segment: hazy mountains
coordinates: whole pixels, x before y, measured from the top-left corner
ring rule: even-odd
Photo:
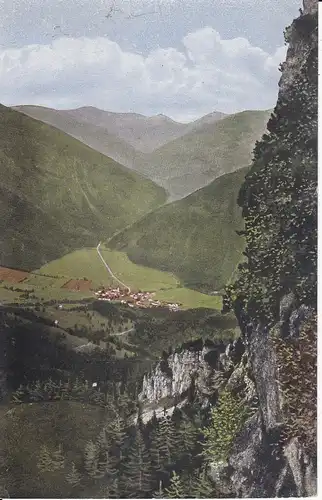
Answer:
[[[227,116],[222,113],[213,112],[191,123],[185,124],[179,123],[163,115],[148,117],[133,113],[114,113],[91,107],[85,107],[73,110],[57,110],[36,106],[19,106],[15,109],[39,120],[52,125],[80,140],[94,149],[153,180],[168,191],[170,200],[180,199],[208,184],[221,175],[245,167],[250,164],[253,146],[265,130],[269,111],[247,111]]]
[[[131,168],[136,157],[138,161],[142,154],[128,142],[124,141],[119,135],[110,133],[103,127],[90,122],[83,120],[79,117],[74,117],[72,112],[62,111],[39,106],[20,106],[12,108],[40,121],[51,125],[79,140],[90,147],[124,165]]]
[[[110,237],[116,232],[137,220],[145,214],[166,201],[166,192],[151,181],[128,169],[55,128],[9,108],[0,105],[0,265],[33,269],[74,249],[95,245],[101,239]]]
[[[66,111],[67,114],[78,120],[104,128],[108,134],[115,135],[129,144],[139,151],[146,152],[150,152],[168,142],[184,134],[186,128],[184,124],[176,122],[170,118],[161,114],[149,117],[135,113],[116,113],[102,110],[92,107],[84,107],[78,109]]]
[[[190,131],[183,136],[174,140],[159,148],[135,163],[135,169],[152,179],[167,190],[170,194],[172,200],[179,199],[205,186],[215,179],[224,174],[249,166],[251,162],[253,148],[256,140],[260,139],[266,127],[270,111],[246,111],[230,115],[218,121],[212,122],[205,117],[194,125],[190,125]]]
[[[184,134],[187,128],[185,124],[179,123],[163,115],[148,117],[134,113],[115,113],[98,109],[94,107],[84,107],[72,110],[58,110],[37,106],[17,106],[13,109],[50,124],[79,139],[96,149],[104,149],[104,154],[111,156],[116,153],[132,163],[136,153],[147,153]],[[116,147],[117,140],[119,144]]]

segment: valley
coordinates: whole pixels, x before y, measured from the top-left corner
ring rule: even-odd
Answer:
[[[163,115],[148,117],[131,113],[112,113],[89,107],[72,110],[57,110],[36,106],[17,106],[15,110],[55,127],[109,157],[160,185],[167,191],[169,201],[180,199],[205,186],[220,176],[250,165],[252,149],[265,130],[270,111],[246,111],[227,116],[222,113],[214,112],[187,124],[178,123]]]
[[[262,44],[243,38],[228,38],[210,27],[195,32],[192,24],[176,49],[157,36],[166,23],[151,24],[156,49],[140,50],[129,27],[123,46],[105,36],[56,36],[45,48],[34,44],[40,34],[35,29],[24,54],[13,48],[1,58],[9,80],[4,93],[7,106],[0,104],[0,494],[4,498],[282,498],[316,496],[317,468],[317,283],[317,11],[311,0],[304,0],[303,10],[283,34],[288,47],[274,110],[261,108],[273,104],[273,70],[281,49],[277,42],[267,48],[269,36]],[[112,9],[104,18],[133,22],[134,17]],[[27,63],[26,84],[22,92],[14,76]],[[54,79],[42,58],[54,61]],[[30,104],[16,105],[20,96],[29,96]],[[181,123],[162,113],[160,109],[185,120]],[[164,92],[163,108],[153,100]],[[37,85],[32,86],[33,66],[37,73]],[[8,99],[11,82],[16,94]],[[87,104],[100,102],[103,109]],[[127,91],[133,102],[127,107]],[[138,29],[141,39],[149,34]],[[178,18],[178,28],[187,20]],[[104,86],[97,85],[103,73]],[[129,109],[127,113],[107,109]]]
[[[136,173],[119,151],[131,157],[133,144],[110,134],[106,149],[99,147],[99,141],[104,142],[100,122],[94,126],[81,114],[82,123],[74,121],[73,112],[63,123],[56,116],[54,121],[43,115],[40,121],[2,106],[1,159],[2,176],[0,198],[2,226],[0,245],[0,325],[5,356],[0,368],[6,370],[5,380],[0,377],[1,396],[4,406],[0,406],[0,421],[8,431],[3,439],[4,449],[14,468],[21,470],[18,478],[0,469],[0,478],[14,495],[57,495],[68,490],[70,495],[75,493],[78,482],[69,488],[60,473],[46,473],[53,451],[62,463],[73,462],[72,474],[82,467],[82,457],[106,421],[116,420],[124,436],[130,437],[141,404],[149,411],[149,405],[139,399],[144,374],[179,346],[199,344],[210,340],[221,348],[238,337],[239,331],[234,315],[221,315],[222,297],[214,279],[212,289],[191,285],[174,265],[178,257],[187,262],[186,249],[191,250],[184,238],[173,256],[171,246],[168,250],[169,270],[155,262],[137,260],[127,245],[120,250],[118,240],[135,229],[134,223],[142,224],[148,234],[152,227],[145,218],[159,218],[158,210],[165,210],[164,220],[169,209],[175,213],[176,207],[167,203],[170,194],[144,174]],[[167,118],[158,117],[149,124],[148,144],[156,146],[183,133],[174,123],[166,134]],[[161,403],[168,410],[177,397],[171,393],[152,405],[158,412]],[[162,227],[155,226],[155,235],[162,249],[166,235]],[[149,147],[138,143],[138,155],[149,155]],[[175,243],[177,227],[167,220],[168,228]],[[114,147],[114,159],[124,160],[124,166],[104,155]],[[70,136],[57,129],[71,127],[71,115],[74,129]],[[96,487],[90,482],[83,487],[91,496]],[[193,234],[197,228],[192,218],[186,232]],[[74,135],[93,146],[97,145],[97,152],[72,137]],[[204,120],[210,122],[223,117],[214,114]],[[27,436],[34,435],[26,441],[19,431],[21,425]],[[239,254],[232,257],[234,263],[228,272],[237,264]],[[74,444],[69,441],[70,435],[76,435]],[[93,139],[88,140],[88,124]],[[39,425],[42,429],[40,433],[34,434]],[[54,122],[55,128],[43,122]],[[159,138],[161,123],[164,131]],[[117,446],[112,453],[117,457]]]

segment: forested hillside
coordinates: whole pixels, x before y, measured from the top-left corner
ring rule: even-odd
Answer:
[[[0,191],[0,234],[0,257],[2,265],[28,269],[35,268],[74,249],[95,244],[102,238],[106,238],[164,202],[166,198],[164,190],[148,180],[118,164],[109,158],[96,152],[78,141],[50,126],[37,121],[9,108],[0,105],[0,166],[1,170]]]
[[[183,199],[164,206],[154,211],[111,239],[108,244],[112,248],[127,252],[128,256],[134,262],[155,268],[172,272],[179,277],[183,284],[206,291],[220,290],[228,281],[242,257],[244,243],[242,238],[236,232],[242,229],[242,221],[241,212],[236,202],[239,190],[248,169],[241,169],[233,173],[222,176],[204,188]]]

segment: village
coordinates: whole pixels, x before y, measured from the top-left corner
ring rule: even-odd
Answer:
[[[110,287],[106,288],[103,287],[95,292],[95,294],[98,300],[107,301],[118,301],[122,304],[127,304],[130,308],[137,307],[142,308],[165,307],[172,311],[176,311],[180,310],[181,304],[175,303],[170,303],[162,301],[157,300],[153,298],[155,294],[152,292],[144,292],[140,291],[136,292],[132,292],[129,290],[121,290],[119,287],[115,288]]]

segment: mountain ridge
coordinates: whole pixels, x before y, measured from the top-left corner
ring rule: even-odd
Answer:
[[[241,211],[236,202],[240,187],[248,170],[247,167],[220,177],[205,187],[198,190],[184,198],[162,206],[144,216],[138,221],[111,238],[107,243],[108,248],[125,252],[134,263],[161,270],[174,273],[185,286],[208,292],[222,289],[233,274],[236,267],[242,257],[244,242],[236,233],[243,228]]]
[[[265,128],[269,111],[245,111],[228,116],[214,111],[188,124],[179,124],[163,114],[147,117],[137,114],[108,112],[92,107],[84,107],[66,111],[40,107],[20,106],[13,109],[50,124],[76,138],[96,150],[110,157],[158,184],[169,192],[169,201],[180,199],[205,186],[219,176],[246,166],[250,163],[253,146]],[[141,152],[137,145],[145,141],[146,134],[150,135],[147,140],[168,141],[152,151]],[[132,138],[128,143],[124,138],[132,126]],[[105,119],[114,116],[112,125],[107,129]],[[158,137],[160,130],[168,130],[162,140]],[[140,124],[136,129],[138,121],[143,123],[143,129]],[[142,133],[142,138],[135,139]]]
[[[72,250],[96,243],[99,239],[109,237],[132,221],[139,219],[143,214],[164,203],[166,196],[165,191],[151,181],[94,150],[59,130],[7,107],[0,105],[0,164],[2,177],[0,183],[0,206],[1,222],[0,259],[1,265],[29,269],[37,268],[48,261],[61,256]]]

